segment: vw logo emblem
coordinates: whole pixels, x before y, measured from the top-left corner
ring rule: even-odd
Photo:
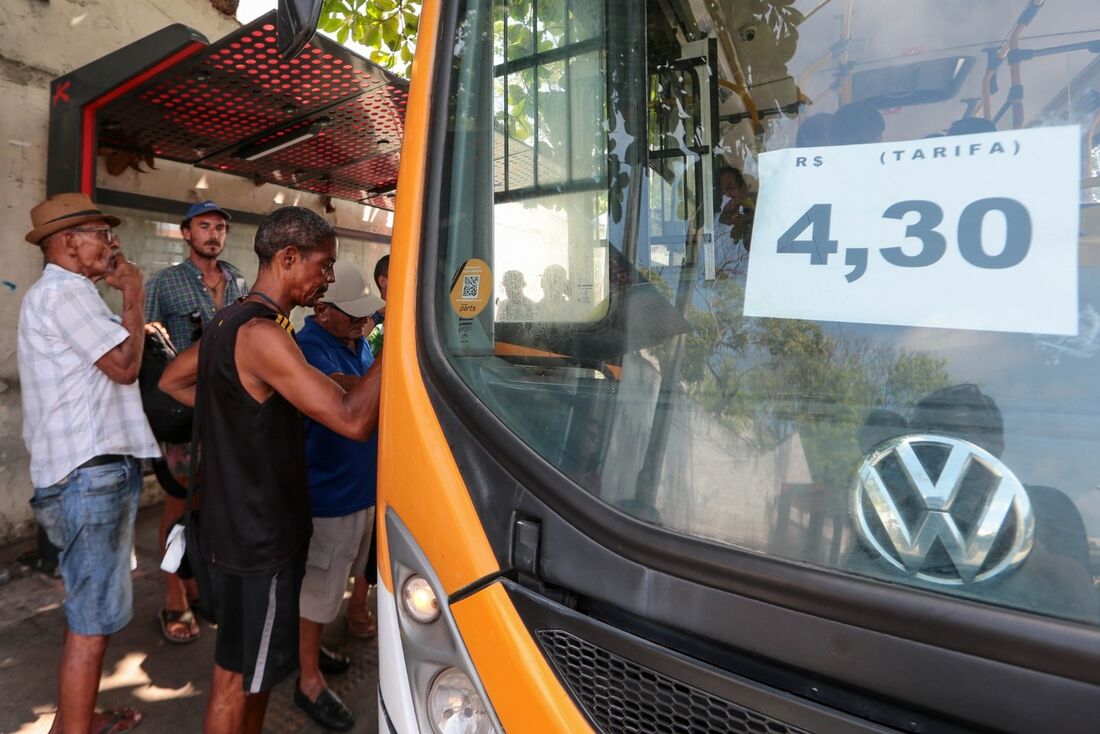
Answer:
[[[921,434],[896,437],[879,445],[861,464],[853,490],[852,507],[858,532],[871,549],[892,566],[923,581],[944,585],[964,585],[989,580],[1018,566],[1026,559],[1033,545],[1035,520],[1027,491],[1011,471],[995,456],[969,441],[934,435]]]

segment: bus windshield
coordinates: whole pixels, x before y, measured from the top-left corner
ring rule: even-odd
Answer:
[[[1095,379],[1100,340],[1100,29],[1087,27],[1091,0],[754,0],[750,1],[472,0],[458,4],[434,317],[444,355],[468,388],[528,447],[610,508],[666,530],[795,562],[1086,623],[1100,622],[1100,380]]]

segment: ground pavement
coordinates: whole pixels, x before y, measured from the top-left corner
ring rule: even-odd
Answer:
[[[112,637],[107,653],[98,701],[101,707],[134,706],[146,717],[136,732],[148,734],[194,734],[200,732],[213,659],[215,631],[204,622],[201,640],[188,645],[172,645],[163,640],[156,618],[163,596],[156,539],[161,506],[142,509],[137,520],[136,545],[138,567],[134,574],[134,619],[123,631]],[[64,590],[60,581],[38,574],[22,574],[12,562],[27,545],[0,549],[0,583],[13,571],[15,578],[0,586],[0,730],[0,734],[46,734],[52,722],[56,705],[56,678],[62,631]],[[358,717],[354,733],[377,733],[377,649],[375,641],[361,641],[346,637],[341,618],[326,630],[326,643],[350,656],[354,664],[350,673],[329,679],[329,683]],[[312,723],[292,702],[294,678],[289,679],[273,691],[264,731],[273,734],[309,734],[326,731]]]

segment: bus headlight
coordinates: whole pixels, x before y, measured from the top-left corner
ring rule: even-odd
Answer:
[[[380,605],[380,628],[384,631],[390,674],[379,681],[383,705],[400,707],[401,726],[394,731],[430,734],[503,734],[503,730],[479,678],[479,673],[464,645],[451,609],[445,589],[424,553],[391,506],[385,516],[393,595],[387,597],[387,606]],[[402,681],[396,674],[402,674],[408,678]]]
[[[412,575],[405,582],[402,589],[402,602],[405,610],[412,619],[422,624],[429,624],[437,620],[440,616],[440,607],[434,591],[428,581],[419,575]]]
[[[455,668],[446,668],[433,681],[428,698],[428,712],[438,734],[487,734],[493,730],[491,720],[474,685],[467,676]]]

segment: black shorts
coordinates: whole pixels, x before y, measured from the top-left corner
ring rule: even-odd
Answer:
[[[242,576],[209,565],[211,600],[210,609],[217,624],[215,660],[220,667],[243,675],[243,687],[246,693],[259,693],[270,689],[298,669],[299,617],[299,596],[305,569],[306,555],[304,549],[293,563],[276,572],[252,576]]]

